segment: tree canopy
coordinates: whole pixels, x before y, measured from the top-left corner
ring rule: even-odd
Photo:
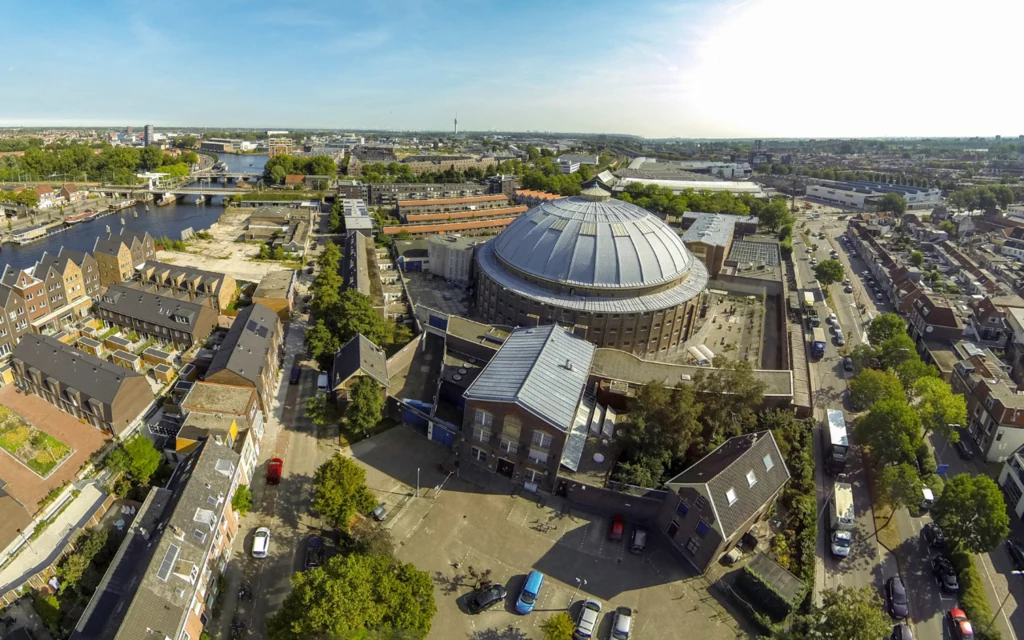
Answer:
[[[896,313],[885,313],[875,317],[871,322],[867,330],[868,338],[871,345],[877,346],[893,337],[906,334],[906,325],[903,320]]]
[[[886,193],[880,200],[877,207],[880,211],[892,213],[898,216],[902,216],[906,212],[907,206],[906,199],[901,195],[897,193]]]
[[[914,461],[918,447],[922,442],[920,417],[905,401],[896,399],[886,399],[876,403],[868,414],[858,420],[856,427],[862,441],[867,442],[871,445],[875,461],[880,465],[896,464]]]
[[[346,412],[346,418],[351,428],[355,430],[366,432],[373,428],[381,419],[384,406],[384,399],[381,387],[376,381],[368,376],[361,376],[349,391],[349,402]]]
[[[914,406],[921,418],[922,426],[926,434],[933,431],[937,432],[945,436],[950,442],[957,442],[959,438],[958,431],[951,425],[962,425],[966,423],[967,411],[966,402],[964,396],[953,392],[949,384],[940,378],[928,376],[917,379],[914,384],[913,391],[915,398]]]
[[[922,498],[922,490],[924,485],[916,468],[908,463],[901,463],[887,466],[879,473],[876,486],[878,494],[876,498],[880,503],[893,507],[885,526],[888,525],[898,508],[909,508],[919,504]]]
[[[19,178],[23,180],[45,180],[55,175],[64,181],[98,180],[118,184],[134,184],[138,182],[135,174],[145,171],[163,171],[163,166],[189,162],[194,156],[177,156],[167,153],[156,147],[136,148],[132,147],[103,145],[97,154],[92,146],[75,143],[70,144],[58,143],[44,148],[33,146],[27,147],[21,157],[9,156],[0,161],[0,180],[9,181]]]
[[[324,566],[295,574],[292,578],[292,591],[285,599],[279,612],[266,622],[270,640],[313,640],[323,638],[359,638],[358,632],[403,632],[410,638],[421,640],[429,633],[436,608],[433,585],[429,575],[410,564],[399,563],[387,556],[351,554],[331,557]]]
[[[107,459],[107,466],[117,472],[125,473],[139,484],[147,484],[159,466],[162,458],[160,453],[149,439],[140,434],[135,434],[121,444],[111,452]]]
[[[924,257],[921,251],[913,251],[910,255],[910,262],[916,267],[921,267],[924,261]]]
[[[268,159],[264,169],[264,178],[275,184],[283,184],[287,175],[315,175],[332,177],[337,174],[337,166],[334,160],[327,156],[297,157],[286,154],[278,154]]]
[[[827,286],[842,281],[845,276],[845,270],[841,263],[837,260],[825,260],[815,266],[814,271],[815,276],[822,285]]]
[[[541,630],[544,640],[573,640],[573,636],[575,629],[575,624],[570,615],[567,611],[562,611],[547,618],[541,624]]]
[[[892,622],[884,610],[878,591],[874,587],[868,586],[858,588],[841,586],[836,589],[823,591],[821,607],[812,603],[807,614],[794,616],[790,629],[776,633],[772,637],[778,640],[875,640],[888,637],[892,629]]]
[[[1009,533],[1009,518],[1003,496],[998,486],[990,477],[983,475],[974,476],[965,473],[955,476],[946,483],[942,492],[931,509],[932,517],[941,527],[947,538],[964,551],[975,553],[986,553],[996,548]]]
[[[376,506],[377,502],[374,496],[366,486],[365,471],[349,458],[337,453],[318,468],[314,478],[314,508],[331,526],[342,531],[348,531],[350,523],[356,513],[366,514]]]
[[[976,210],[995,210],[1000,207],[1004,209],[1015,201],[1015,196],[1012,189],[1005,185],[985,185],[953,191],[950,195],[950,201],[952,205],[961,210],[971,211]]]
[[[906,396],[902,384],[896,376],[889,372],[872,369],[864,369],[848,383],[851,394],[851,401],[854,407],[859,410],[866,410],[882,400],[898,400],[906,401]]]

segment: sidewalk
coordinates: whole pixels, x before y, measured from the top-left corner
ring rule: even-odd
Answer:
[[[0,594],[17,587],[53,562],[69,541],[73,532],[85,526],[100,507],[106,497],[99,484],[94,482],[84,486],[79,494],[69,505],[43,532],[38,538],[29,542],[9,565],[0,574]],[[25,531],[26,536],[31,536],[31,531]]]

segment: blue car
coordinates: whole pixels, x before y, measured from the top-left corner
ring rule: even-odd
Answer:
[[[527,614],[531,612],[534,607],[544,580],[544,575],[537,571],[531,571],[527,578],[526,582],[516,603],[516,611],[521,614]]]

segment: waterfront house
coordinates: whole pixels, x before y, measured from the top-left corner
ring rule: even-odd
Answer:
[[[38,199],[37,208],[42,209],[51,208],[57,204],[57,195],[49,185],[38,185],[33,189],[36,194]]]
[[[154,241],[148,232],[131,231],[126,229],[117,234],[111,233],[106,239],[97,238],[93,251],[93,255],[98,264],[101,284],[105,286],[127,282],[135,276],[135,268],[148,261],[155,259],[156,250]]]
[[[73,204],[77,202],[86,200],[88,196],[88,192],[80,189],[74,183],[69,183],[62,186],[59,192],[59,196],[68,204]]]

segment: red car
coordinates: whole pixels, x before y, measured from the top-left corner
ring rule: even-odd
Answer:
[[[621,542],[624,535],[625,521],[622,515],[613,515],[611,519],[608,535],[609,540],[617,542]]]
[[[266,479],[267,484],[274,485],[279,484],[283,467],[283,460],[280,458],[272,458],[269,463]]]
[[[948,613],[948,618],[951,625],[954,637],[960,640],[969,640],[975,637],[971,623],[968,619],[964,611],[958,608],[953,608]]]

